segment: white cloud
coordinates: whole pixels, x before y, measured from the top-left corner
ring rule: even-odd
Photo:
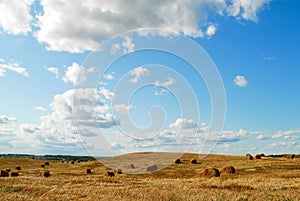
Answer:
[[[248,83],[248,80],[243,76],[239,75],[235,77],[234,82],[236,86],[241,87],[246,87]]]
[[[171,123],[169,127],[172,129],[194,129],[198,127],[197,122],[193,121],[195,120],[189,119],[180,118],[178,119],[173,123]]]
[[[46,43],[49,50],[63,50],[71,52],[81,52],[87,50],[93,50],[98,44],[98,39],[110,37],[126,31],[138,28],[146,28],[151,27],[162,28],[183,33],[188,36],[195,37],[202,37],[206,34],[212,36],[215,32],[214,26],[208,25],[211,16],[220,15],[227,15],[250,20],[257,21],[257,13],[270,1],[266,0],[231,0],[227,1],[223,0],[196,0],[192,1],[184,0],[177,0],[153,1],[149,4],[148,0],[138,0],[130,1],[126,0],[118,1],[105,1],[93,0],[85,1],[73,0],[72,2],[62,1],[42,0],[41,4],[43,7],[43,14],[37,16],[37,23],[38,31],[36,31],[35,36],[39,42]],[[124,43],[127,47],[126,52],[130,52],[134,50],[134,46],[129,41]],[[116,46],[115,49],[120,49],[120,46]],[[81,22],[78,27],[78,22]]]
[[[107,73],[109,74],[104,74],[103,78],[109,80],[114,80],[114,78],[115,78],[113,74],[111,74]]]
[[[113,107],[114,110],[118,112],[126,113],[133,107],[131,105],[121,104],[115,104]]]
[[[33,109],[40,111],[45,111],[43,112],[47,111],[47,108],[46,108],[42,106],[38,106]]]
[[[106,99],[110,99],[110,100],[115,98],[115,96],[114,92],[112,92],[107,89],[103,87],[101,87],[99,91],[99,94],[103,95]]]
[[[67,69],[63,78],[62,78],[64,82],[71,82],[75,85],[79,85],[85,82],[86,78],[86,73],[85,69],[78,64],[74,62],[73,62],[71,66],[67,67]]]
[[[5,73],[8,71],[12,71],[21,75],[24,76],[28,77],[29,75],[29,74],[26,69],[27,68],[21,67],[19,62],[12,61],[8,61],[4,59],[1,59],[0,57],[0,77],[3,76],[5,76]]]
[[[217,27],[214,25],[210,25],[207,27],[206,34],[209,38],[210,37],[213,36],[216,32],[217,31]]]
[[[47,71],[51,72],[51,73],[55,74],[55,76],[58,80],[59,70],[59,69],[54,67],[50,67],[46,69],[48,70]]]
[[[130,72],[130,75],[134,78],[132,78],[129,80],[133,83],[137,83],[143,75],[144,76],[150,75],[150,71],[145,67],[141,67],[143,66],[139,67],[138,67],[134,69]]]
[[[4,32],[15,35],[20,34],[26,34],[31,31],[31,22],[33,19],[31,15],[30,14],[30,7],[33,2],[33,0],[2,0],[0,4],[0,26],[4,31]]]
[[[268,4],[271,0],[231,0],[231,5],[227,8],[228,14],[235,17],[242,18],[247,20],[251,20],[255,22],[259,21],[258,20],[257,13],[258,12],[265,7],[264,6]]]
[[[123,52],[125,54],[129,53],[134,52],[135,46],[135,44],[133,42],[131,37],[126,37],[124,41],[122,42]]]
[[[290,129],[292,130],[283,131],[279,131],[275,134],[273,135],[272,136],[273,139],[278,138],[289,136],[294,135],[300,135],[300,129]]]
[[[154,85],[157,87],[161,86],[164,87],[169,87],[175,84],[176,83],[175,79],[174,79],[170,77],[166,80],[168,81],[162,82],[161,82],[157,80],[154,82]]]
[[[14,117],[9,117],[5,115],[1,115],[0,118],[0,124],[8,124],[9,123],[17,121],[16,120],[16,118]]]

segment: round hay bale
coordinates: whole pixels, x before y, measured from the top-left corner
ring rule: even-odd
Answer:
[[[44,163],[46,165],[50,165],[50,163],[48,161]]]
[[[285,154],[283,157],[287,159],[293,159],[294,157],[294,155],[290,154]]]
[[[210,178],[213,177],[220,177],[220,173],[218,169],[214,168],[209,168],[205,169],[205,170],[203,174],[203,176]]]
[[[63,159],[62,161],[61,159],[61,163],[64,163]]]
[[[86,174],[91,174],[92,172],[90,168],[86,168]]]
[[[45,168],[45,165],[43,164],[42,163],[41,168]]]
[[[105,174],[105,176],[110,177],[114,177],[115,175],[115,173],[111,171],[106,171]]]
[[[261,159],[261,155],[260,154],[256,154],[258,155],[255,155],[255,159]]]
[[[21,167],[20,166],[16,166],[15,169],[17,170],[21,170]]]
[[[50,171],[46,170],[42,171],[41,171],[40,175],[46,177],[50,177]]]
[[[260,155],[261,157],[265,157],[265,154],[261,153]]]
[[[299,158],[300,158],[300,154],[296,154],[298,155],[295,155],[294,159]]]
[[[180,164],[181,162],[181,160],[179,159],[177,159],[175,160],[174,161],[175,164]]]
[[[235,168],[232,166],[227,166],[223,168],[223,172],[227,174],[234,174],[235,172]]]
[[[1,177],[8,177],[9,175],[9,173],[7,171],[3,170],[1,170]]]
[[[197,164],[197,159],[191,159],[190,163],[193,164]]]
[[[129,166],[128,164],[128,168],[134,169],[135,167],[135,165],[134,164],[130,164]]]
[[[76,161],[77,165],[78,164],[82,162],[79,160]]]
[[[19,175],[19,173],[17,172],[11,172],[9,173],[10,177],[18,177]]]
[[[153,166],[148,166],[146,169],[146,171],[150,172],[158,170],[158,166],[156,165],[151,165]]]
[[[75,162],[74,161],[70,161],[70,164],[74,164]]]
[[[246,159],[249,160],[253,160],[253,156],[250,154],[246,154]]]

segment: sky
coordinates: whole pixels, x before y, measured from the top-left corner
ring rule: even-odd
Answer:
[[[162,151],[229,154],[238,155],[262,153],[269,154],[299,153],[300,147],[300,39],[299,17],[300,2],[296,0],[174,0],[158,1],[134,0],[111,1],[91,0],[86,1],[46,0],[2,0],[0,6],[0,153],[61,154],[106,156],[143,151]]]

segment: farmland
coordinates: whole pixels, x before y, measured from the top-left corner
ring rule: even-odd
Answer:
[[[300,200],[300,158],[294,159],[263,157],[262,159],[246,160],[244,156],[213,155],[201,156],[194,154],[182,154],[180,164],[171,163],[167,166],[166,158],[175,158],[171,153],[136,153],[99,160],[102,162],[95,161],[77,162],[73,164],[67,162],[19,158],[0,158],[0,169],[9,169],[19,173],[19,177],[0,177],[0,200],[241,200]],[[220,177],[207,178],[203,176],[204,169],[212,167],[219,169],[221,173]],[[104,176],[105,171],[121,168],[125,173],[110,177]],[[161,170],[154,172],[146,172],[144,166],[147,166],[149,161],[157,166]],[[222,171],[223,167],[231,165],[236,169],[235,174],[227,174]],[[51,177],[40,176],[40,172],[44,170],[50,171]],[[134,161],[134,169],[124,165]],[[189,163],[192,158],[197,158],[197,164]],[[86,168],[91,168],[92,174],[86,174]],[[44,167],[40,166],[46,162],[50,163]],[[22,170],[14,170],[17,165]]]

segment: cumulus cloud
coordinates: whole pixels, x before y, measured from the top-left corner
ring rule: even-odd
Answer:
[[[75,85],[79,85],[85,82],[86,78],[86,73],[85,69],[78,64],[74,62],[73,62],[71,66],[67,67],[67,69],[63,78],[62,78],[64,82],[71,82]]]
[[[133,83],[137,83],[140,79],[141,77],[145,76],[150,75],[150,70],[149,72],[148,68],[144,67],[140,66],[142,67],[138,67],[134,69],[130,72],[130,75],[133,77],[129,80]]]
[[[0,124],[8,124],[9,123],[17,121],[16,120],[16,118],[14,117],[9,117],[5,115],[1,115],[0,118]]]
[[[118,1],[101,1],[95,0],[83,1],[75,0],[71,2],[65,1],[60,1],[44,0],[40,2],[43,9],[43,13],[37,16],[37,21],[36,25],[39,29],[36,31],[35,36],[39,42],[47,44],[47,49],[60,51],[63,50],[71,52],[82,52],[86,50],[92,50],[97,47],[99,38],[106,38],[132,29],[154,27],[167,29],[182,33],[188,36],[197,37],[210,36],[215,35],[216,27],[208,23],[211,15],[227,15],[242,19],[251,20],[257,22],[258,19],[257,14],[270,0],[212,0],[208,1],[198,0],[193,1],[179,0],[152,1],[150,5],[147,0],[138,0],[130,1],[126,0]],[[127,48],[121,48],[127,53],[134,50],[134,44],[128,39],[122,44]],[[120,50],[120,44],[115,47]],[[78,27],[78,21],[82,23]]]
[[[154,82],[154,85],[157,87],[161,86],[164,87],[169,87],[175,84],[176,83],[175,79],[174,79],[170,77],[166,80],[168,81],[161,82],[157,80]]]
[[[114,80],[115,76],[114,78],[114,73],[110,73],[112,74],[109,73],[107,74],[106,74],[102,77],[105,79],[110,80]]]
[[[197,122],[193,121],[195,120],[189,119],[180,118],[178,119],[173,123],[171,123],[169,127],[172,129],[193,129],[198,127],[198,126]]]
[[[217,31],[217,27],[214,25],[210,25],[207,27],[206,34],[209,38],[210,37],[213,36],[216,32]]]
[[[10,71],[20,74],[20,75],[28,77],[29,75],[29,74],[26,69],[27,68],[21,67],[21,66],[19,62],[13,61],[8,61],[2,58],[0,58],[0,77],[5,75],[7,71]]]
[[[264,8],[271,0],[231,0],[231,5],[227,8],[228,14],[235,17],[242,18],[247,20],[251,20],[255,22],[257,22],[258,21],[257,12]]]
[[[43,112],[47,111],[47,108],[46,108],[42,106],[38,106],[34,108],[35,110],[40,111],[45,111]]]
[[[126,113],[133,107],[131,105],[121,104],[115,104],[113,107],[114,110],[118,112]]]
[[[246,87],[248,83],[248,80],[243,76],[239,75],[235,77],[234,82],[236,86],[241,87]]]
[[[50,67],[46,69],[48,71],[54,74],[55,74],[56,79],[58,79],[59,71],[59,69],[54,67]]]
[[[30,7],[33,2],[33,0],[2,0],[0,6],[0,27],[2,27],[3,31],[7,33],[15,35],[20,34],[26,34],[31,31],[31,22],[33,18],[30,14]]]

